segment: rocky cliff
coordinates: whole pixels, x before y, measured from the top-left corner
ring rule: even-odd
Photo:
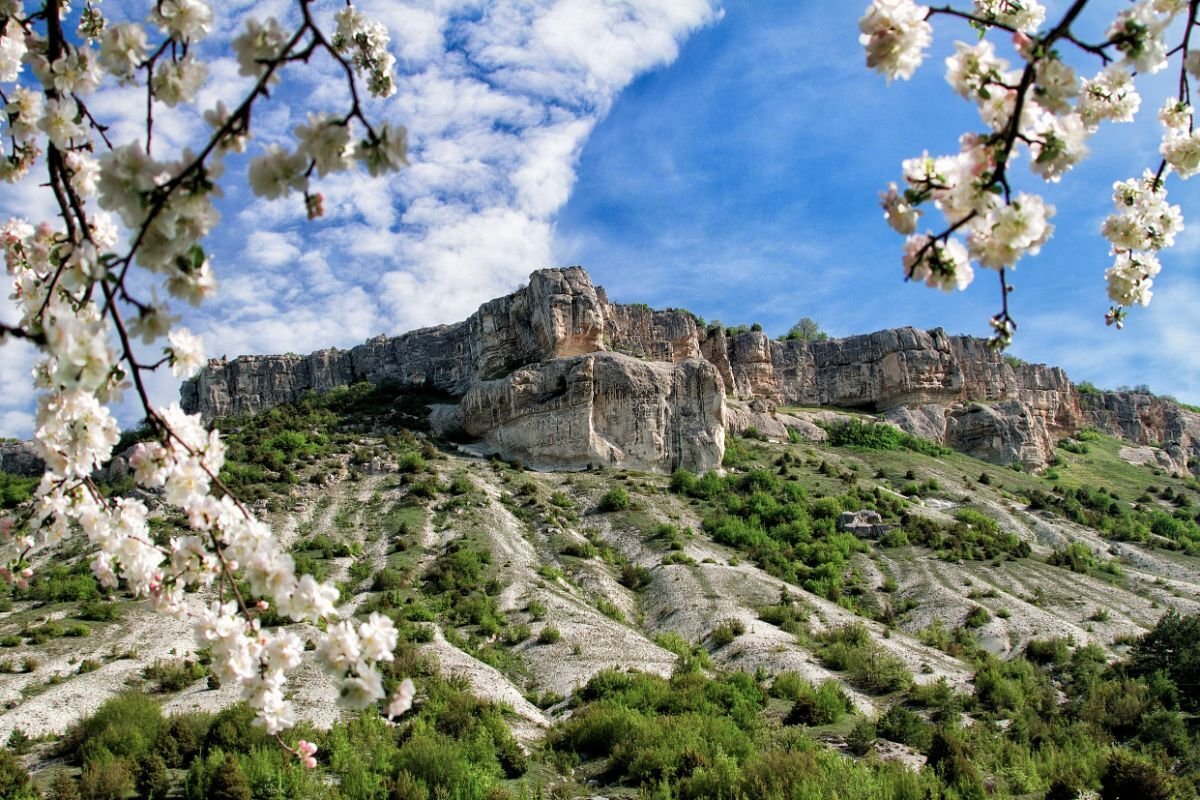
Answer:
[[[526,288],[484,304],[464,322],[373,339],[349,350],[324,350],[305,356],[251,356],[215,361],[182,388],[183,406],[208,418],[261,411],[301,396],[360,381],[392,381],[441,390],[461,399],[458,407],[438,417],[477,438],[486,449],[544,468],[580,468],[601,463],[648,469],[705,469],[721,462],[726,400],[753,401],[761,418],[779,405],[828,406],[879,413],[908,431],[997,463],[1042,467],[1051,458],[1054,441],[1090,424],[1137,444],[1163,446],[1172,468],[1182,470],[1200,455],[1200,416],[1153,396],[1114,393],[1080,396],[1062,369],[1007,360],[979,339],[908,327],[819,342],[774,341],[761,332],[730,333],[718,327],[701,328],[689,311],[612,303],[581,267],[534,271]],[[741,412],[728,417],[742,427],[750,424]]]

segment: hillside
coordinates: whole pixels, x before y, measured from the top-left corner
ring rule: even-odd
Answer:
[[[404,641],[394,675],[418,679],[416,719],[389,730],[374,714],[346,727],[335,706],[332,685],[310,663],[300,668],[298,707],[324,734],[321,769],[350,797],[435,797],[437,774],[451,796],[739,796],[826,796],[819,787],[861,785],[860,797],[978,796],[1071,797],[1133,771],[1147,787],[1154,780],[1185,798],[1199,786],[1195,686],[1180,678],[1144,676],[1145,636],[1170,609],[1194,620],[1200,609],[1200,481],[1153,464],[1129,464],[1129,444],[1085,427],[1060,442],[1042,475],[989,463],[907,435],[869,415],[781,405],[775,416],[798,421],[776,442],[751,426],[725,438],[721,470],[659,474],[608,468],[535,473],[435,435],[429,419],[443,397],[359,383],[252,416],[219,419],[230,446],[225,481],[269,519],[304,571],[339,579],[349,613],[385,612],[401,623]],[[152,614],[120,593],[103,594],[87,570],[85,551],[46,552],[33,585],[5,599],[0,617],[0,740],[17,745],[41,783],[100,764],[59,735],[129,688],[151,692],[166,714],[218,713],[236,699],[211,681],[186,627]],[[279,754],[252,756],[254,739],[220,740],[205,721],[202,752],[238,750],[257,797],[310,796],[299,782],[279,796],[262,787]],[[176,752],[171,781],[193,791],[212,776]],[[877,511],[876,528],[838,530],[844,512]],[[118,465],[106,474],[109,491],[134,490]],[[346,753],[370,742],[379,758],[349,762]],[[20,500],[21,478],[5,476],[6,501]],[[164,510],[155,527],[165,538],[180,522]],[[442,762],[414,755],[426,740],[445,754]],[[117,752],[109,754],[139,764],[150,750]],[[836,751],[877,755],[856,761]],[[1106,663],[1135,665],[1105,673]]]

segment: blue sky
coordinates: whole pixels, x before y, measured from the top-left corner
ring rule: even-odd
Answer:
[[[953,20],[937,20],[934,47],[914,80],[888,83],[865,67],[856,24],[867,2],[768,0],[447,0],[438,3],[363,0],[361,6],[388,24],[400,72],[399,94],[368,111],[409,127],[412,167],[387,180],[347,173],[322,182],[328,216],[308,224],[299,196],[266,203],[237,184],[245,160],[229,162],[220,230],[206,242],[222,289],[215,302],[183,316],[214,356],[350,347],[374,335],[462,319],[482,302],[513,289],[535,268],[582,263],[615,300],[684,307],[727,324],[761,322],[771,334],[783,333],[800,316],[812,316],[835,336],[909,324],[983,336],[1000,299],[995,274],[980,269],[970,290],[952,296],[901,280],[900,238],[884,222],[876,198],[911,155],[954,153],[960,133],[980,128],[975,112],[946,85],[942,60],[971,30]],[[1110,206],[1111,184],[1157,162],[1158,131],[1154,116],[1172,80],[1161,75],[1146,79],[1139,124],[1106,127],[1092,141],[1093,156],[1057,185],[1047,186],[1019,166],[1019,188],[1043,192],[1058,209],[1055,238],[1013,274],[1017,357],[1064,366],[1073,378],[1108,386],[1145,383],[1160,392],[1200,401],[1200,331],[1194,322],[1200,287],[1193,265],[1200,251],[1200,215],[1167,255],[1151,307],[1134,311],[1122,333],[1104,327],[1107,246],[1097,231]],[[256,114],[256,142],[283,142],[310,110],[341,110],[342,94],[329,64],[301,73]],[[244,16],[293,15],[289,0],[217,3],[217,30],[202,50],[213,66],[198,106],[234,101],[245,88],[226,45]],[[8,342],[0,353],[0,436],[31,434],[30,350]],[[159,111],[155,156],[168,159],[205,135],[195,107]],[[134,138],[142,106],[132,89],[105,90],[89,104],[114,123],[114,136]],[[52,213],[45,192],[32,179],[0,194],[0,214],[40,219]],[[1200,184],[1173,181],[1169,190],[1188,218],[1200,213]],[[145,4],[115,0],[104,7],[117,20],[137,18]],[[153,380],[155,400],[165,403],[177,396],[177,382],[162,374]],[[1077,61],[1080,75],[1091,76],[1099,64]],[[1108,14],[1125,4],[1102,0]],[[317,5],[328,18],[338,3]]]

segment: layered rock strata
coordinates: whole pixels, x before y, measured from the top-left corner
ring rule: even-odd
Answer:
[[[1052,456],[1053,442],[1090,424],[1140,445],[1163,445],[1179,470],[1200,455],[1200,416],[1148,395],[1079,395],[1062,369],[1007,360],[977,339],[909,327],[819,342],[776,341],[757,331],[729,333],[718,327],[701,328],[689,311],[612,303],[581,267],[535,271],[526,287],[484,304],[465,321],[372,340],[348,350],[322,350],[307,356],[251,356],[216,360],[182,388],[183,406],[208,418],[255,412],[356,381],[389,382],[441,390],[461,399],[458,409],[437,416],[454,420],[496,452],[549,468],[581,468],[591,464],[625,464],[645,469],[702,468],[719,462],[720,437],[711,430],[718,417],[738,429],[753,427],[785,432],[797,424],[768,411],[724,413],[726,399],[775,405],[827,406],[881,413],[907,431],[998,463],[1042,467]],[[678,393],[681,380],[695,391]]]

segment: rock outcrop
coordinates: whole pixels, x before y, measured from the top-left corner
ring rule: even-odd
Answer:
[[[581,468],[591,464],[624,464],[644,469],[703,468],[721,461],[712,420],[723,419],[732,430],[755,428],[772,438],[802,427],[802,420],[774,412],[775,405],[823,406],[881,413],[906,431],[997,463],[1041,467],[1052,457],[1054,441],[1090,424],[1140,445],[1161,445],[1178,470],[1200,458],[1200,416],[1148,395],[1121,393],[1080,396],[1062,369],[1005,359],[979,339],[908,327],[819,342],[773,341],[760,331],[729,333],[719,327],[701,328],[689,311],[612,303],[581,267],[535,271],[527,287],[484,304],[465,321],[372,340],[348,350],[322,350],[307,356],[252,356],[216,360],[182,388],[183,407],[207,418],[255,412],[356,381],[385,382],[440,390],[460,400],[459,407],[437,411],[442,425],[457,424],[495,452],[548,468]],[[679,382],[694,387],[694,396],[680,395]],[[725,415],[725,398],[743,403]]]
[[[40,476],[45,470],[45,463],[38,454],[32,442],[28,442],[13,440],[0,440],[0,471],[8,473],[26,476]]]
[[[559,358],[519,369],[504,378],[478,382],[466,394],[459,406],[461,429],[481,442],[485,449],[537,469],[570,469],[583,467],[622,466],[635,469],[668,471],[681,467],[700,472],[719,466],[724,450],[724,407],[721,381],[711,363],[695,358],[678,363],[643,361],[617,353],[595,352],[570,358]]]
[[[1161,449],[1161,454],[1153,458],[1157,463],[1168,464],[1172,472],[1186,472],[1194,469],[1200,461],[1200,414],[1182,407],[1176,402],[1144,392],[1120,391],[1091,393],[1080,395],[1080,403],[1085,424],[1132,443]]]

